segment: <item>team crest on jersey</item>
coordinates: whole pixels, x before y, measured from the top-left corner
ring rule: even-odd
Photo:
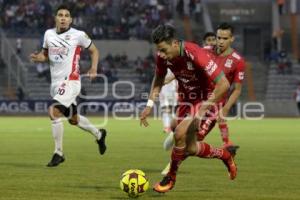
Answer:
[[[194,70],[193,63],[189,62],[187,62],[187,69],[190,70]]]
[[[65,35],[65,40],[70,40],[71,39],[71,35]]]
[[[231,59],[227,59],[225,65],[224,66],[228,68],[231,68],[232,66],[233,60]]]

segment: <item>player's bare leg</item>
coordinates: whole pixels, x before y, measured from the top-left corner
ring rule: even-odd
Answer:
[[[57,166],[65,160],[63,153],[63,124],[61,118],[63,114],[61,112],[58,108],[53,105],[51,105],[48,110],[50,119],[51,119],[52,133],[55,145],[55,148],[53,156],[49,163],[46,165],[49,167],[53,167]]]
[[[106,130],[104,129],[99,129],[99,130],[85,117],[81,115],[75,114],[69,118],[69,123],[72,125],[76,125],[80,128],[90,133],[96,138],[96,142],[98,145],[99,152],[102,156],[105,153],[106,149],[105,139],[107,134]]]

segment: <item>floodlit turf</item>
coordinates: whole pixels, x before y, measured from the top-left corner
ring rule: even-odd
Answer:
[[[45,117],[0,117],[0,200],[7,200],[92,200],[125,199],[129,198],[119,188],[119,181],[121,173],[131,168],[137,168],[143,170],[149,178],[151,186],[161,178],[160,172],[164,167],[169,158],[169,153],[162,150],[164,135],[161,130],[161,121],[151,120],[149,128],[141,128],[138,121],[119,121],[110,119],[107,128],[109,132],[107,141],[108,149],[104,157],[98,154],[97,146],[92,136],[75,127],[65,124],[64,149],[66,160],[63,164],[55,168],[44,167],[52,156],[53,144],[49,120]],[[175,188],[167,194],[157,194],[150,189],[141,199],[149,199],[228,200],[300,200],[300,120],[294,119],[268,119],[259,121],[249,121],[241,120],[229,122],[232,140],[241,146],[236,159],[239,168],[237,180],[233,181],[229,180],[224,166],[221,161],[195,158],[188,158],[181,166]],[[214,129],[206,140],[215,145],[221,145],[218,129]],[[102,119],[93,117],[91,121],[98,122]]]

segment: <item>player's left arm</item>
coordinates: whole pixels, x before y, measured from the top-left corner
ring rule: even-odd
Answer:
[[[244,78],[245,64],[244,60],[240,60],[237,64],[237,66],[235,70],[233,88],[234,86],[234,88],[226,103],[223,107],[221,112],[220,113],[220,117],[223,118],[227,116],[231,108],[237,101],[241,93],[242,89],[242,82]]]
[[[96,46],[92,43],[91,43],[90,47],[88,49],[91,59],[91,67],[88,72],[88,77],[89,75],[90,79],[94,79],[97,75],[97,71],[99,59],[99,52]]]

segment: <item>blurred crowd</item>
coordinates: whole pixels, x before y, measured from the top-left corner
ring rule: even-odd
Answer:
[[[73,21],[74,26],[84,30],[95,39],[148,39],[152,28],[163,22],[170,23],[172,19],[172,6],[175,1],[167,0],[50,0],[0,0],[0,9],[1,13],[0,22],[1,26],[12,34],[30,36],[40,36],[45,30],[54,26],[54,22],[53,15],[59,4],[66,3],[72,9]]]

